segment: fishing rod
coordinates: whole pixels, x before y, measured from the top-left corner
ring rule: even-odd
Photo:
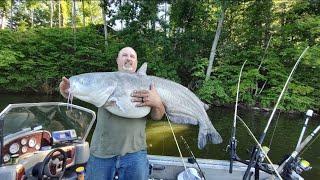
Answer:
[[[253,139],[257,145],[257,147],[261,150],[261,154],[259,156],[259,160],[260,158],[262,163],[265,157],[269,163],[272,170],[272,172],[269,167],[266,168],[262,166],[258,168],[260,168],[263,171],[269,174],[271,174],[275,173],[279,180],[282,180],[282,178],[278,172],[277,171],[273,163],[269,157],[268,158],[267,152],[268,154],[268,149],[264,148],[258,141],[250,129],[242,119],[241,117],[237,116],[237,119],[241,121],[244,126],[248,131],[250,135]],[[239,160],[238,161],[248,165],[248,163],[247,161]]]
[[[298,158],[301,153],[302,149],[303,151],[304,149],[319,132],[320,130],[320,125],[318,125],[308,137],[300,144],[298,148],[296,148],[286,160],[278,167],[277,171],[284,176],[288,176],[289,175],[291,171],[289,170],[294,169],[298,166],[299,166],[299,163],[295,162]],[[302,167],[300,168],[307,168],[301,170],[308,170],[307,167]],[[304,164],[300,165],[303,166],[304,166]]]
[[[311,169],[310,165],[311,164],[304,160],[297,162],[299,161],[295,155],[293,155],[292,159],[289,158],[290,156],[283,160],[277,170],[276,170],[277,172],[283,174],[281,175],[287,178],[290,178],[290,173],[292,172],[291,170],[295,169],[296,172],[301,172],[297,174],[301,174],[302,171],[306,171]],[[312,110],[308,110],[305,115],[305,121],[299,137],[295,150],[297,153],[299,150],[299,148],[301,144],[302,139],[305,133],[309,120],[312,116],[313,115],[313,111]],[[298,169],[299,167],[299,171]]]
[[[233,123],[232,131],[231,136],[229,147],[228,147],[230,151],[230,158],[229,173],[232,173],[233,169],[233,161],[239,159],[237,155],[236,156],[236,151],[237,141],[235,135],[236,137],[236,131],[237,115],[237,111],[240,87],[240,82],[242,74],[243,69],[247,61],[247,59],[242,65],[239,75],[237,89],[236,99],[235,108]]]
[[[259,144],[262,144],[265,138],[266,134],[268,130],[274,115],[281,100],[287,88],[292,76],[301,60],[304,55],[309,48],[309,45],[303,52],[300,56],[299,58],[292,69],[290,74],[285,84],[277,101],[276,105],[275,105],[270,117],[264,130],[259,139]],[[247,168],[243,177],[243,180],[245,180],[249,179],[249,177],[250,171],[252,167],[255,167],[255,179],[258,180],[259,178],[259,163],[260,165],[259,158],[258,158],[260,153],[261,153],[258,147],[256,145],[252,150],[248,167]]]
[[[297,150],[299,147],[303,137],[308,124],[309,120],[312,116],[313,115],[313,111],[312,110],[308,110],[306,114],[306,117],[305,122],[302,129],[301,133],[296,146],[295,150]]]
[[[184,136],[180,136],[185,145],[193,160],[196,164],[200,172],[201,177],[205,178],[203,179],[205,180],[206,180],[206,179],[203,172],[200,167],[196,159],[196,158],[190,148],[186,141],[183,137]]]

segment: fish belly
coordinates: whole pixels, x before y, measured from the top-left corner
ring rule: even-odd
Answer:
[[[113,105],[111,105],[105,106],[106,109],[113,114],[115,114],[115,115],[127,118],[141,118],[147,116],[150,112],[151,108],[147,106],[143,107],[138,107],[137,108],[136,103],[131,102],[131,99],[129,98],[117,98],[117,99],[112,102],[114,103],[108,103]]]

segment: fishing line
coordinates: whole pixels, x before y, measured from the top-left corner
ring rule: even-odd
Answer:
[[[203,180],[207,180],[206,179],[203,172],[198,163],[195,156],[194,155],[185,139],[184,140],[183,136],[180,136],[184,143],[187,148],[187,149],[195,162],[197,166],[198,167],[202,177],[205,179]]]
[[[268,156],[264,151],[261,145],[257,139],[256,139],[254,135],[250,129],[242,119],[243,118],[241,118],[238,116],[236,117],[242,122],[244,126],[248,131],[250,135],[256,143],[261,151],[265,156],[267,160],[270,164],[272,168],[280,180],[282,180],[282,178],[274,166],[274,165]]]
[[[268,49],[271,42],[272,36],[273,35],[272,33],[267,44],[266,48],[265,48],[263,56],[259,65],[258,70],[259,71],[262,66],[263,63],[266,55],[267,49]]]
[[[309,142],[309,144],[305,149],[301,151],[300,155],[304,153],[306,150],[310,148],[310,147],[314,142],[320,135],[320,134],[319,132],[317,136],[315,136],[315,137],[311,142],[310,144]]]
[[[167,113],[165,113],[166,117],[171,129],[175,142],[178,149],[179,153],[181,159],[185,170],[186,170],[186,166],[184,161],[183,158],[180,148],[178,143],[174,132],[168,116]]]
[[[162,132],[162,155],[164,155],[164,139],[165,135],[164,137],[164,132]],[[162,122],[163,128],[165,125],[165,121]]]
[[[271,145],[273,141],[274,136],[278,123],[281,112],[279,110],[279,112],[276,122],[272,135],[270,141],[269,145],[269,149],[271,149]]]

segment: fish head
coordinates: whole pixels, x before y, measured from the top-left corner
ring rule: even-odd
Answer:
[[[86,77],[78,76],[73,76],[69,79],[70,81],[70,87],[68,91],[73,95],[76,96],[85,96],[89,94],[91,92],[96,88],[97,88],[97,84],[94,84],[93,81],[94,79]]]
[[[73,76],[69,79],[70,81],[70,86],[69,90],[68,90],[71,95],[81,100],[92,104],[98,107],[100,107],[105,104],[107,100],[114,91],[116,87],[116,82],[113,81],[103,76],[98,73],[90,73],[86,74],[83,74],[75,76]]]

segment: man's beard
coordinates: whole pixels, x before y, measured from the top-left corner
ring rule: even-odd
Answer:
[[[133,68],[132,66],[133,64],[134,63],[126,62],[122,67],[123,70],[126,71],[132,72]]]

